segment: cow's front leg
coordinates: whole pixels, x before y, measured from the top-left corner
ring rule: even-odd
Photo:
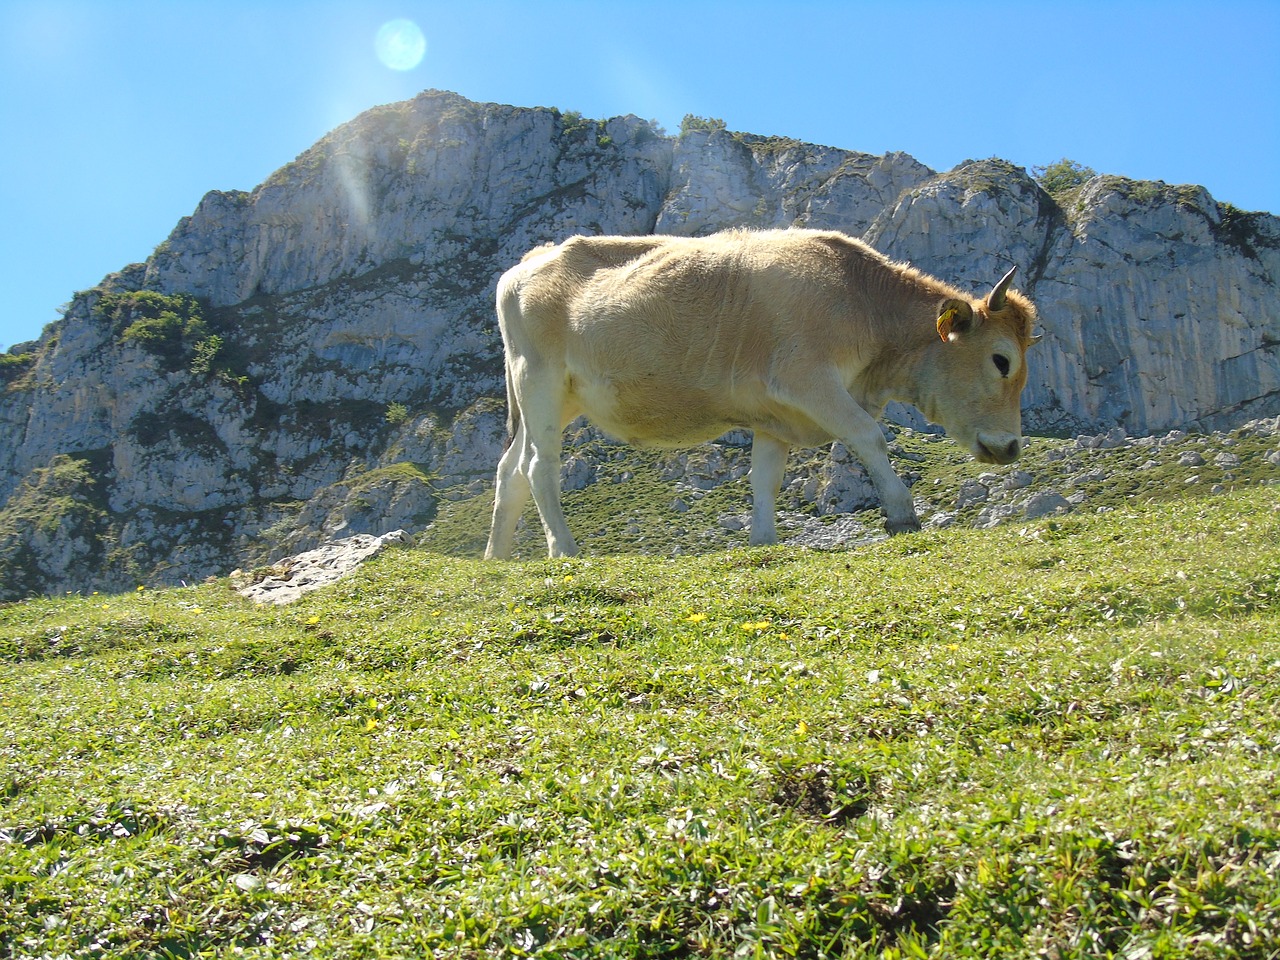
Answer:
[[[920,523],[908,488],[893,470],[888,457],[888,447],[878,422],[853,399],[845,388],[833,378],[813,379],[779,392],[779,396],[848,447],[863,464],[878,493],[888,532],[892,535],[920,530]]]
[[[777,542],[776,519],[777,500],[784,475],[789,448],[787,444],[769,435],[756,432],[753,439],[750,476],[753,499],[753,507],[750,534],[750,545],[769,545]]]
[[[887,532],[892,535],[918,531],[921,526],[908,488],[893,469],[888,457],[888,447],[879,424],[864,411],[856,407],[866,421],[866,427],[842,438],[847,446],[853,451],[869,474],[880,498]]]

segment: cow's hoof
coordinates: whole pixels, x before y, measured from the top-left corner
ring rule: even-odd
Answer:
[[[890,536],[895,536],[900,534],[917,532],[922,528],[918,517],[913,516],[904,521],[898,521],[886,520],[886,529]]]

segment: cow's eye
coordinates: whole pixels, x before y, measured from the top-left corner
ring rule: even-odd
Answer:
[[[1002,377],[1008,377],[1010,369],[1010,361],[1005,355],[997,353],[992,355],[992,360]]]

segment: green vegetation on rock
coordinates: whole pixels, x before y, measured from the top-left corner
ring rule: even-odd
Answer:
[[[29,368],[36,360],[35,353],[0,353],[0,377],[7,379],[15,377]]]
[[[1032,174],[1044,190],[1056,199],[1061,199],[1070,192],[1076,190],[1098,174],[1095,170],[1070,159],[1063,158],[1057,162],[1032,168]]]
[[[139,346],[176,367],[191,357],[197,344],[205,340],[210,334],[198,301],[189,295],[166,295],[151,291],[133,291],[120,293],[106,293],[101,296],[94,313],[111,323],[113,332],[119,340]]]
[[[724,120],[719,118],[706,118],[687,113],[682,119],[679,134],[682,137],[695,132],[717,133],[726,131],[726,124]]]
[[[94,309],[95,315],[111,324],[113,334],[120,342],[138,346],[159,359],[171,371],[186,367],[198,377],[215,377],[234,387],[245,388],[249,378],[235,370],[226,360],[226,340],[211,330],[198,299],[186,294],[168,295],[150,291],[130,291],[102,293]]]

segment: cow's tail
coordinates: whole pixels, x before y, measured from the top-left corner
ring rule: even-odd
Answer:
[[[499,280],[495,294],[495,305],[499,329],[502,335],[507,401],[507,437],[504,446],[504,453],[509,449],[521,426],[521,415],[514,385],[514,378],[511,360],[511,323],[519,323],[519,305],[518,286],[524,271],[518,266],[506,272]],[[554,248],[554,244],[548,244],[547,248]],[[544,252],[544,248],[538,248],[538,252]]]
[[[508,406],[507,413],[507,435],[504,443],[503,452],[509,449],[519,428],[521,417],[513,386],[513,378],[510,363],[505,362],[505,374],[507,401]]]

